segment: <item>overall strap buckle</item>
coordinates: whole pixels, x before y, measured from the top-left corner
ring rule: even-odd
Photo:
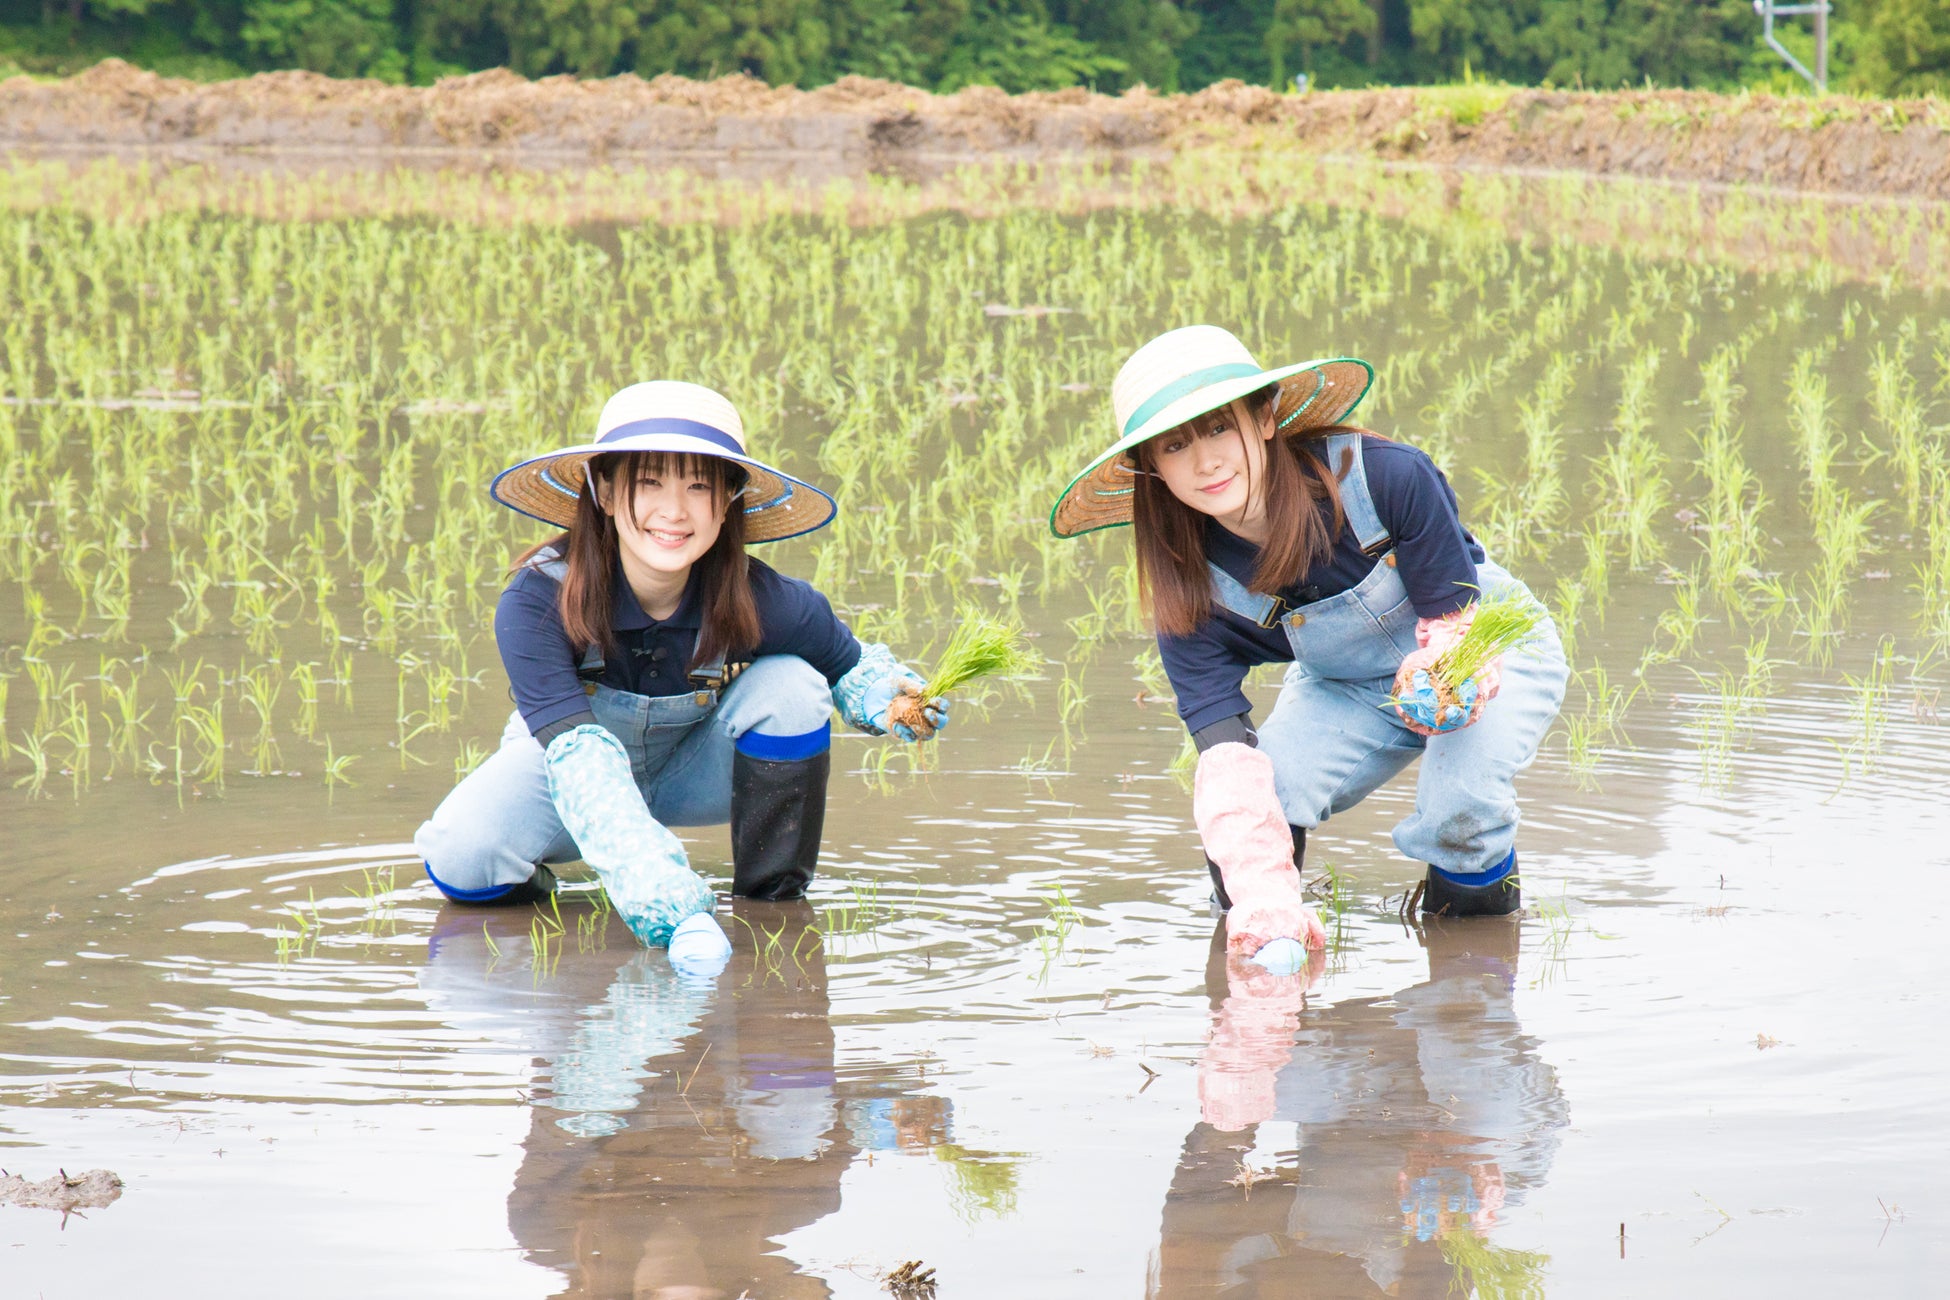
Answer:
[[[723,655],[711,662],[702,664],[689,670],[687,676],[693,690],[695,703],[701,707],[715,707],[718,695],[748,667],[748,662],[729,660]],[[703,637],[700,630],[699,641]]]

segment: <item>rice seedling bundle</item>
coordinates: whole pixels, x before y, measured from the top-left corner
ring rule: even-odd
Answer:
[[[965,610],[941,655],[936,660],[919,696],[904,693],[896,696],[890,711],[890,719],[924,737],[932,735],[934,728],[925,715],[926,705],[969,683],[986,677],[1008,675],[1025,671],[1032,663],[1019,627],[979,612]]]
[[[1450,731],[1464,726],[1477,699],[1479,673],[1494,659],[1523,645],[1547,617],[1543,607],[1527,595],[1510,592],[1478,601],[1465,634],[1435,658],[1430,667],[1413,672],[1407,691],[1389,700],[1410,720],[1433,731]]]

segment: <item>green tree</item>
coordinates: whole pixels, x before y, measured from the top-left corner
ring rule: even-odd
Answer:
[[[641,10],[647,7],[639,0],[491,0],[486,9],[506,40],[509,67],[530,77],[563,70],[585,77],[607,76],[616,70],[620,51],[638,35]]]
[[[996,86],[1011,92],[1064,88],[1103,81],[1114,82],[1129,70],[1125,61],[1105,54],[1066,25],[1053,22],[1040,0],[1020,0],[1012,5],[996,0],[976,0],[942,61],[937,88],[945,92],[976,84]]]
[[[244,47],[270,66],[294,66],[337,77],[371,75],[394,81],[404,80],[407,62],[399,47],[399,33],[392,20],[392,0],[246,0],[237,33]]]
[[[1853,81],[1862,88],[1878,94],[1950,94],[1950,7],[1941,0],[1864,0],[1860,7],[1868,12],[1855,20],[1864,28],[1859,62]]]
[[[1198,19],[1173,0],[1058,0],[1050,6],[1050,17],[1076,31],[1077,36],[1126,66],[1121,76],[1099,76],[1099,86],[1120,89],[1139,82],[1168,93],[1180,89],[1180,49],[1197,28]]]
[[[1508,3],[1493,3],[1488,0],[1412,0],[1410,11],[1412,41],[1423,75],[1430,80],[1452,80],[1460,77],[1465,67],[1490,75],[1513,76],[1522,54],[1522,34],[1537,21],[1538,0],[1512,0]]]
[[[1375,28],[1376,16],[1368,0],[1275,0],[1272,17],[1264,36],[1270,79],[1274,87],[1284,89],[1288,78],[1286,58],[1288,51],[1298,47],[1301,68],[1311,75],[1314,69],[1313,53],[1318,47],[1341,44],[1354,35],[1365,36]]]

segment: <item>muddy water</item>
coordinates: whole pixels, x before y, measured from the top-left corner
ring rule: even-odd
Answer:
[[[4,791],[6,898],[0,902],[0,1166],[33,1178],[106,1166],[127,1183],[115,1204],[73,1216],[0,1208],[0,1293],[238,1295],[876,1296],[889,1270],[921,1260],[945,1295],[1508,1295],[1917,1293],[1942,1275],[1950,1089],[1935,1040],[1950,1004],[1937,973],[1950,752],[1913,582],[1930,538],[1890,510],[1850,575],[1846,618],[1821,655],[1789,616],[1766,624],[1774,667],[1763,698],[1715,731],[1715,685],[1759,632],[1710,605],[1691,651],[1637,671],[1674,601],[1673,569],[1613,561],[1606,612],[1579,619],[1576,664],[1643,687],[1614,735],[1580,756],[1560,731],[1524,780],[1523,919],[1415,930],[1395,914],[1414,873],[1387,840],[1413,795],[1400,781],[1318,834],[1309,853],[1336,943],[1303,982],[1252,981],[1220,960],[1186,794],[1168,771],[1181,731],[1133,679],[1134,634],[1071,642],[1081,594],[1022,609],[1056,668],[960,713],[929,772],[876,783],[867,739],[841,739],[820,878],[808,905],[736,905],[733,967],[712,984],[685,984],[577,891],[555,916],[446,907],[419,875],[408,837],[454,776],[438,746],[423,766],[388,754],[390,682],[360,685],[375,715],[341,718],[332,735],[366,756],[340,788],[303,776],[156,783],[127,771]],[[1817,292],[1742,280],[1691,353],[1801,302],[1744,366],[1746,453],[1769,497],[1767,567],[1801,575],[1816,562],[1782,396],[1794,352],[1831,337],[1844,309],[1934,325],[1931,301]],[[1488,465],[1519,460],[1515,383],[1464,428],[1436,427],[1413,395],[1396,394],[1385,426]],[[1619,376],[1593,365],[1561,417],[1573,500],[1612,436]],[[1655,533],[1682,568],[1698,546],[1697,486],[1679,460]],[[1512,567],[1544,592],[1583,566],[1574,516]],[[491,666],[453,733],[494,736],[507,707]],[[1370,356],[1411,335],[1418,305],[1405,300],[1355,343]],[[1891,496],[1852,441],[1836,473],[1852,492]],[[1054,745],[1062,665],[1088,700]],[[1866,708],[1859,685],[1891,637],[1891,685]],[[723,832],[687,835],[701,868],[725,876]],[[1854,432],[1869,416],[1836,365],[1837,422]],[[1839,350],[1858,363],[1878,339],[1867,319]],[[1925,345],[1913,373],[1925,395],[1942,381]],[[17,735],[32,719],[17,684],[5,715]],[[169,628],[137,620],[130,643],[166,644]],[[1272,319],[1272,338],[1322,322]]]

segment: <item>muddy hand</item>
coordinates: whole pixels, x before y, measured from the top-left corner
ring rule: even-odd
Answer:
[[[888,708],[884,728],[908,743],[927,741],[946,728],[949,720],[949,706],[946,698],[929,699],[925,696],[923,684],[912,678],[902,678],[899,683],[899,692]]]
[[[1466,696],[1474,692],[1467,715],[1459,723],[1439,728],[1431,728],[1411,714],[1400,702],[1415,696],[1422,683],[1434,681],[1434,661],[1446,647],[1424,646],[1406,656],[1395,678],[1391,693],[1396,702],[1393,707],[1404,725],[1413,732],[1426,737],[1456,731],[1475,723],[1480,717],[1486,703],[1495,696],[1500,688],[1500,657],[1486,664],[1473,676],[1457,684],[1457,694]],[[1416,679],[1422,673],[1421,682]]]

